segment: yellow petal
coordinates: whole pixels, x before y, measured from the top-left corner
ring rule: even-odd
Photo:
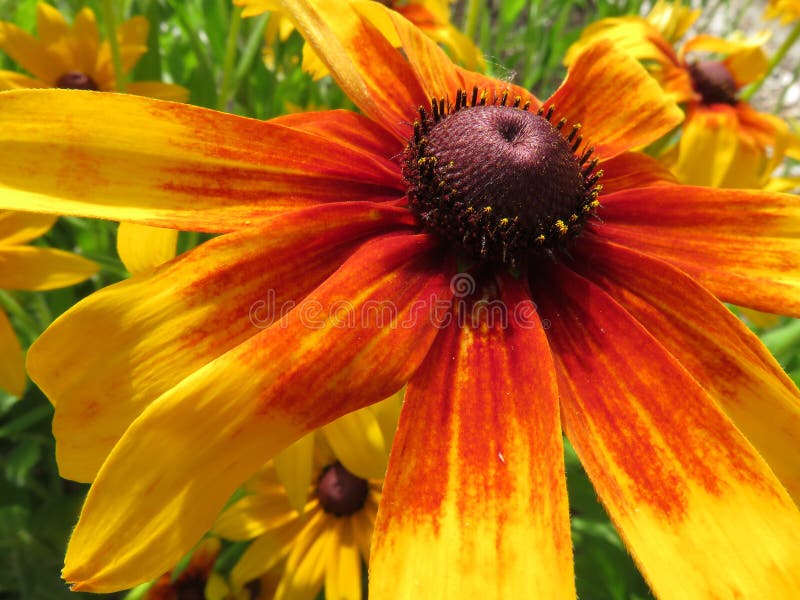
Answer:
[[[388,459],[389,447],[385,439],[378,420],[373,411],[372,407],[367,407],[343,416],[324,427],[323,432],[337,459],[351,472],[359,477],[366,479],[382,479],[385,475]]]
[[[50,215],[9,211],[0,211],[0,244],[10,245],[17,244],[21,244],[35,239],[49,231],[57,220],[58,216]]]
[[[56,42],[69,33],[69,26],[64,17],[56,8],[45,2],[38,2],[36,7],[37,17],[37,32],[39,40],[46,46]]]
[[[17,72],[5,70],[0,70],[0,91],[4,91],[22,89],[47,88],[52,86],[37,79],[32,78]]]
[[[292,508],[301,513],[303,512],[308,499],[310,486],[312,485],[314,442],[315,433],[311,433],[304,436],[276,455],[273,461],[277,475],[284,487],[289,504]]]
[[[23,352],[14,330],[5,313],[0,309],[0,355],[2,359],[0,363],[0,388],[16,396],[20,396],[24,393],[26,381]]]
[[[132,94],[153,98],[175,102],[186,102],[189,98],[189,90],[182,86],[174,84],[164,83],[156,81],[138,81],[126,83],[126,92]]]
[[[0,21],[0,48],[17,63],[37,78],[51,85],[55,83],[62,74],[74,68],[69,62],[61,59],[60,55],[49,51],[45,48],[44,44],[22,29],[11,23]]]
[[[361,600],[362,595],[361,558],[354,536],[352,519],[346,518],[339,518],[335,524],[336,534],[330,548],[325,571],[325,600]]]
[[[71,68],[94,76],[98,55],[98,50],[100,43],[100,35],[94,12],[89,7],[83,7],[75,17],[69,38],[70,45],[76,64]]]
[[[128,223],[120,223],[117,235],[117,250],[121,260],[130,273],[134,274],[147,271],[174,258],[177,249],[178,231]]]
[[[274,600],[313,600],[317,595],[322,587],[325,577],[326,567],[330,559],[331,554],[336,551],[337,536],[334,524],[329,522],[335,518],[327,515],[323,511],[319,511],[299,534],[295,540],[288,558],[283,576],[276,592]]]
[[[235,587],[241,587],[268,572],[287,557],[295,541],[305,525],[301,520],[295,518],[291,521],[279,526],[260,536],[253,541],[231,571],[231,581]]]
[[[94,263],[77,255],[57,249],[26,246],[7,247],[0,247],[0,288],[19,290],[48,290],[68,286],[83,281],[97,272],[98,266]]]

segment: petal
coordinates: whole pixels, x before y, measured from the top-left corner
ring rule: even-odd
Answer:
[[[436,334],[433,309],[451,296],[432,238],[402,234],[384,236],[365,243],[343,266],[282,320],[203,367],[158,398],[131,424],[104,463],[90,491],[68,549],[63,576],[79,590],[107,591],[127,588],[158,575],[174,563],[205,533],[232,492],[266,460],[306,433],[350,411],[385,398],[401,387],[425,356]],[[390,302],[396,307],[396,327],[373,322],[370,307]]]
[[[142,16],[137,16],[123,22],[117,29],[117,34],[122,57],[122,70],[126,73],[130,71],[138,61],[147,51],[147,41],[149,29],[149,24],[146,18]]]
[[[603,193],[602,200],[606,194],[627,189],[677,183],[675,176],[665,167],[654,158],[637,152],[627,152],[618,155],[607,161],[601,161],[600,165],[604,173],[601,181]]]
[[[688,273],[723,301],[774,313],[800,316],[800,200],[795,196],[757,191],[729,190],[683,186],[662,186],[658,190],[634,189],[604,196],[600,216],[605,223],[592,227],[604,238],[658,257]]]
[[[178,231],[128,223],[121,223],[118,229],[117,240],[117,250],[120,258],[129,272],[134,274],[147,271],[174,258],[176,253],[178,237]]]
[[[24,392],[26,383],[26,377],[23,352],[15,332],[4,311],[0,310],[0,355],[3,359],[0,363],[0,388],[16,396],[22,396]]]
[[[49,290],[68,286],[85,280],[97,272],[98,266],[94,263],[77,255],[57,249],[26,246],[0,247],[0,288],[12,290]]]
[[[306,131],[298,118],[291,127],[277,122],[264,122],[181,104],[162,102],[136,96],[63,90],[5,92],[0,98],[0,159],[4,167],[0,176],[0,207],[105,218],[187,230],[230,231],[285,210],[332,201],[384,199],[402,196],[399,167],[389,159],[398,152],[394,139],[381,157],[359,147],[360,129],[375,130],[366,118],[344,111],[309,114],[306,118],[312,125],[321,120],[337,123],[343,137],[323,137]]]
[[[5,70],[0,70],[0,91],[36,88],[47,88],[51,86],[36,79],[29,77],[17,72]]]
[[[325,600],[362,600],[362,576],[361,557],[355,539],[353,528],[353,519],[338,519],[335,525],[337,536],[330,549],[325,571]]]
[[[588,238],[580,257],[591,255],[591,268],[581,269],[582,273],[601,287],[618,302],[683,365],[718,404],[766,461],[796,501],[800,500],[800,412],[800,392],[755,335],[737,318],[708,292],[680,271],[663,262],[610,243]]]
[[[45,48],[44,44],[28,33],[12,23],[0,21],[0,49],[27,71],[39,79],[50,84],[54,84],[60,76],[75,67],[62,60],[57,53],[50,52]]]
[[[303,522],[296,518],[291,521],[270,531],[254,540],[237,562],[230,574],[232,582],[235,587],[243,587],[250,582],[266,573],[280,563],[290,552],[294,543],[304,526]]]
[[[393,230],[412,218],[406,209],[389,209],[369,203],[328,204],[276,217],[260,227],[216,238],[156,270],[151,276],[135,277],[97,292],[65,313],[38,339],[29,352],[28,367],[32,377],[57,407],[53,427],[61,476],[90,482],[113,446],[131,422],[150,402],[192,373],[275,322],[338,267],[366,236]],[[80,339],[91,339],[92,344],[76,344]]]
[[[506,277],[500,301],[492,301],[481,319],[481,308],[468,309],[462,300],[459,314],[438,337],[425,362],[409,384],[385,484],[375,532],[370,567],[370,597],[419,598],[422,589],[426,598],[575,598],[574,578],[556,384],[547,341],[528,293],[519,282]]]
[[[189,98],[189,90],[182,86],[174,84],[164,83],[156,81],[138,81],[126,83],[126,93],[133,94],[158,99],[175,102],[187,102]]]
[[[549,279],[538,284],[534,293],[542,314],[552,322],[547,335],[556,356],[564,428],[609,513],[657,597],[714,598],[791,597],[800,584],[800,559],[796,551],[800,525],[800,512],[763,460],[711,399],[680,364],[624,310],[595,285],[561,267]]]
[[[76,64],[72,68],[88,74],[94,74],[100,42],[100,35],[94,12],[89,7],[84,7],[75,16],[69,38],[70,45]]]
[[[739,88],[753,82],[764,75],[767,71],[769,62],[761,47],[769,40],[770,33],[765,31],[751,39],[734,41],[704,34],[696,36],[686,41],[681,49],[682,55],[691,52],[702,52],[726,55],[724,62]]]
[[[324,512],[320,510],[295,539],[285,567],[284,573],[273,600],[314,600],[321,590],[325,577],[326,567],[331,553],[335,552],[337,538],[335,526]]]
[[[600,41],[580,54],[569,70],[566,80],[544,105],[555,105],[555,120],[561,117],[567,118],[569,124],[582,123],[581,133],[589,144],[595,147],[598,156],[605,159],[654,141],[678,125],[683,120],[683,115],[675,103],[668,98],[656,82],[635,59],[617,49],[609,41]]]
[[[0,244],[5,245],[21,244],[32,240],[41,236],[49,231],[58,219],[57,215],[47,215],[21,212],[5,211],[0,211]]]
[[[348,471],[364,479],[382,479],[385,475],[388,461],[389,445],[385,439],[379,422],[371,406],[347,414],[323,427],[325,437],[337,459],[341,462]]]
[[[302,437],[276,455],[273,460],[278,477],[284,486],[284,492],[292,508],[302,514],[306,505],[309,494],[309,489],[312,484],[314,443],[316,433],[311,433]]]
[[[411,132],[409,125],[414,118],[417,105],[428,102],[429,98],[420,86],[409,64],[378,29],[367,19],[359,14],[349,2],[314,2],[310,0],[282,0],[283,8],[291,15],[296,26],[328,68],[335,80],[355,104],[369,117],[402,140],[407,140]]]
[[[36,4],[37,30],[38,38],[45,47],[56,42],[61,38],[67,35],[69,31],[69,27],[63,15],[54,7],[44,2],[40,2]]]
[[[247,496],[236,502],[222,513],[214,525],[212,530],[214,534],[226,539],[236,541],[245,541],[267,535],[271,532],[285,527],[291,524],[299,524],[300,520],[295,512],[289,507],[285,493],[274,474],[272,474],[273,485],[269,491],[262,487],[258,494]]]

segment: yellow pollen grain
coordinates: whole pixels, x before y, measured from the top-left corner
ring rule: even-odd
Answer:
[[[560,219],[555,221],[554,225],[557,230],[559,234],[563,235],[567,233],[568,231],[568,227],[564,222],[564,221]]]
[[[509,221],[509,219],[507,218],[503,218],[499,221],[500,225],[504,226],[508,225]]]

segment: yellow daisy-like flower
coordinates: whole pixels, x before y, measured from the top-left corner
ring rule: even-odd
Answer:
[[[800,0],[769,0],[764,13],[764,19],[780,19],[780,24],[785,25],[791,23],[800,19]]]
[[[278,567],[282,572],[274,598],[278,600],[316,597],[324,583],[327,598],[358,600],[362,597],[362,563],[369,560],[370,541],[381,495],[381,480],[364,479],[348,471],[318,436],[315,448],[315,477],[306,494],[306,503],[302,514],[291,507],[273,464],[269,464],[245,486],[250,494],[234,504],[221,515],[213,529],[214,533],[226,539],[241,541],[255,539],[230,573],[234,590]]]
[[[681,141],[664,155],[663,161],[683,183],[716,187],[763,188],[770,174],[785,155],[800,155],[800,139],[791,133],[786,123],[774,115],[759,112],[738,97],[739,90],[763,76],[769,63],[761,49],[769,34],[762,34],[747,40],[727,40],[702,34],[688,40],[677,50],[671,45],[697,18],[698,12],[687,12],[685,8],[660,1],[648,17],[626,17],[618,19],[604,19],[586,28],[581,37],[568,51],[564,62],[571,65],[587,47],[607,38],[643,63],[668,95],[685,106],[686,114]]]
[[[80,9],[71,27],[59,11],[46,3],[38,3],[37,8],[37,38],[10,22],[0,22],[0,49],[32,75],[31,77],[12,71],[0,70],[0,90],[27,88],[57,88],[111,91],[116,90],[116,79],[112,62],[111,46],[107,40],[101,40],[94,12],[89,8]],[[149,25],[145,17],[137,16],[121,24],[117,30],[123,73],[128,74],[147,49],[146,43]],[[167,100],[186,102],[189,92],[182,86],[154,81],[129,82],[125,87],[128,93]]]
[[[484,58],[474,42],[450,22],[450,5],[453,0],[417,0],[399,1],[395,0],[381,3],[402,15],[419,28],[432,39],[443,45],[455,61],[472,70],[484,70],[486,66]],[[295,27],[281,7],[280,0],[234,0],[234,4],[243,7],[243,16],[250,17],[269,11],[272,15],[265,31],[265,61],[269,67],[274,64],[274,55],[273,46],[276,39],[286,40]],[[364,1],[359,8],[392,42],[395,47],[400,47],[401,43],[384,11],[374,9],[369,2]],[[318,80],[328,74],[328,69],[309,44],[305,44],[303,51],[303,69]]]
[[[25,244],[51,230],[56,220],[56,216],[6,211],[0,211],[0,289],[40,291],[68,286],[87,279],[97,271],[97,265],[79,256],[58,249],[29,246]],[[25,384],[25,372],[22,348],[5,313],[0,309],[0,387],[15,395],[23,395]]]

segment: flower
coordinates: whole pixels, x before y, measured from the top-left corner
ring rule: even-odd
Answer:
[[[442,44],[456,61],[471,69],[485,70],[485,61],[480,51],[471,40],[450,22],[450,6],[453,0],[410,0],[382,2],[383,4],[401,14],[427,34],[432,39]],[[270,11],[272,15],[265,31],[265,39],[266,45],[264,51],[265,63],[271,68],[274,64],[274,54],[273,47],[276,39],[286,40],[294,28],[288,13],[282,9],[280,0],[234,0],[234,5],[243,6],[243,16],[248,17],[258,15]],[[372,2],[361,1],[360,11],[368,18],[399,48],[400,42],[396,37],[391,22],[386,17],[386,12],[380,9],[376,10],[371,8]],[[328,74],[328,69],[311,47],[307,43],[303,50],[303,69],[318,80]]]
[[[58,218],[54,216],[5,211],[0,211],[0,289],[41,291],[69,286],[87,279],[97,271],[97,265],[77,255],[51,248],[28,246],[28,242],[48,232]],[[3,358],[0,368],[0,388],[18,396],[23,395],[26,379],[22,349],[6,313],[0,309],[0,354]]]
[[[772,19],[779,18],[782,25],[788,24],[800,19],[800,2],[797,0],[768,0],[764,15],[764,19]]]
[[[221,544],[218,538],[210,537],[203,540],[192,553],[188,564],[175,576],[170,572],[162,575],[147,591],[144,596],[144,600],[182,600],[187,598],[198,599],[210,597],[207,593],[210,583],[214,581],[213,567],[220,552]]]
[[[70,27],[59,10],[41,1],[37,6],[37,23],[38,39],[10,22],[0,22],[0,48],[34,77],[30,77],[13,71],[0,70],[0,91],[26,88],[57,88],[111,91],[117,89],[109,41],[101,41],[94,13],[89,7],[81,8]],[[148,21],[143,17],[137,16],[121,24],[117,29],[123,72],[128,74],[147,50]],[[125,89],[129,93],[182,102],[188,99],[188,90],[178,85],[152,81],[128,82]]]
[[[668,150],[662,159],[682,183],[718,187],[762,188],[767,184],[770,175],[786,154],[800,157],[800,138],[792,134],[784,121],[774,115],[757,111],[748,103],[739,99],[739,90],[763,76],[767,68],[767,61],[761,49],[769,35],[759,35],[752,39],[739,41],[725,40],[708,35],[699,35],[687,40],[677,52],[672,45],[699,15],[699,11],[690,12],[680,5],[658,2],[648,18],[634,17],[601,20],[586,28],[580,38],[567,53],[564,64],[569,64],[589,45],[601,39],[612,40],[644,63],[669,95],[686,107],[686,117],[680,142]],[[696,59],[698,53],[706,58]]]
[[[275,599],[316,597],[324,583],[327,597],[361,599],[362,559],[368,562],[370,542],[380,499],[381,480],[360,478],[348,471],[322,441],[322,437],[316,437],[314,482],[306,490],[306,502],[303,515],[290,506],[285,490],[272,464],[266,465],[245,487],[250,493],[224,511],[213,528],[216,535],[234,541],[254,540],[231,571],[232,588],[239,589],[277,567],[281,574],[275,593]]]
[[[800,316],[799,199],[778,193],[681,186],[654,160],[627,150],[645,145],[677,126],[683,116],[638,62],[606,43],[595,44],[574,61],[563,84],[543,103],[522,88],[456,67],[436,44],[396,13],[387,13],[403,46],[399,49],[352,4],[285,0],[283,6],[361,112],[331,111],[289,115],[265,122],[140,97],[57,91],[0,93],[0,204],[223,234],[152,271],[100,290],[62,315],[28,353],[28,371],[56,406],[53,424],[62,475],[93,483],[68,548],[63,576],[79,590],[123,589],[169,568],[210,528],[233,491],[283,448],[325,423],[407,388],[379,507],[370,559],[370,594],[381,597],[574,597],[569,516],[563,462],[562,431],[568,436],[611,517],[658,597],[789,596],[799,587],[798,533],[800,393],[753,334],[720,301]],[[55,101],[69,118],[42,119]]]

